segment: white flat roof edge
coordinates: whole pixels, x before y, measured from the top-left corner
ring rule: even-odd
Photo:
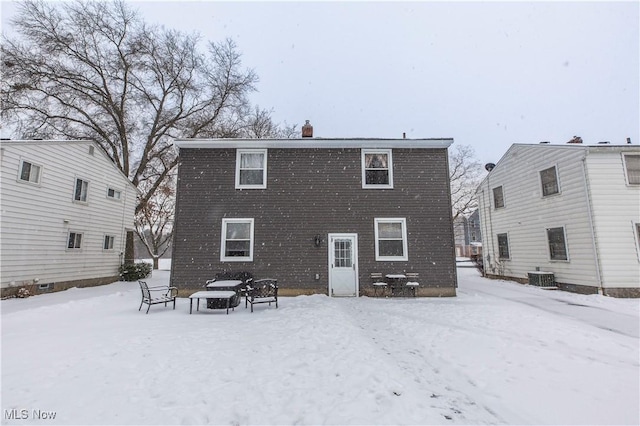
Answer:
[[[306,138],[304,139],[176,139],[173,144],[179,148],[271,148],[292,149],[309,148],[313,149],[332,148],[409,148],[429,149],[448,148],[453,142],[453,138],[427,139],[346,139],[336,139]]]

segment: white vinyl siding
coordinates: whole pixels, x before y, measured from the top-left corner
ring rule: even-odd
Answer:
[[[554,272],[557,282],[598,287],[599,283],[592,237],[592,229],[589,219],[582,160],[585,152],[568,147],[513,145],[479,187],[478,195],[482,234],[495,236],[483,243],[483,255],[486,272],[527,280],[528,272],[538,269]],[[570,261],[550,261],[546,228],[564,226]],[[550,164],[555,165],[562,188],[562,196],[543,197],[539,171],[549,168]],[[509,261],[499,264],[500,256],[496,234],[508,233]],[[508,188],[506,208],[494,209],[493,188],[499,187]]]
[[[101,150],[96,149],[93,156],[89,155],[89,147],[94,143],[86,141],[3,141],[3,150],[1,175],[2,183],[0,187],[3,211],[0,217],[2,231],[1,276],[2,287],[17,286],[31,284],[36,276],[41,284],[109,277],[117,277],[120,263],[120,252],[124,252],[125,230],[134,228],[134,213],[136,197],[136,189]],[[121,202],[115,203],[104,196],[92,198],[90,204],[79,204],[73,200],[76,176],[91,182],[89,190],[95,185],[105,189],[112,184],[121,190]],[[19,175],[21,158],[42,167],[39,186],[22,184],[15,178]],[[68,249],[69,232],[82,233],[81,249]],[[105,252],[103,248],[105,234],[117,236],[113,250]],[[69,169],[70,161],[75,165]]]
[[[229,218],[222,220],[221,257],[221,261],[228,262],[232,262],[253,261],[254,231],[254,219],[250,218]]]
[[[408,252],[406,218],[376,218],[374,221],[375,249],[376,261],[408,261]]]
[[[267,149],[238,149],[236,152],[236,189],[263,189],[267,188]]]
[[[601,272],[604,287],[639,287],[640,268],[636,248],[636,239],[634,233],[630,231],[631,224],[640,222],[640,185],[629,185],[625,161],[629,155],[640,155],[640,147],[636,146],[623,153],[602,151],[592,152],[586,158],[592,202],[594,228],[597,240]],[[576,256],[572,253],[572,263]]]
[[[362,187],[372,189],[389,189],[393,188],[393,172],[392,149],[377,150],[369,149],[361,149]]]

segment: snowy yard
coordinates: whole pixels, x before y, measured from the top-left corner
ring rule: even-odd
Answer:
[[[160,305],[152,306],[149,315],[139,312],[140,292],[137,283],[116,283],[105,286],[2,301],[2,424],[361,424],[640,424],[639,301],[547,291],[509,282],[485,280],[473,268],[459,268],[459,297],[414,299],[330,298],[321,295],[281,298],[280,309],[259,304],[252,315],[242,304],[233,312],[205,310],[189,315],[189,299],[179,299],[175,311]],[[155,271],[149,285],[167,284],[169,271]],[[36,419],[45,412],[55,420]]]

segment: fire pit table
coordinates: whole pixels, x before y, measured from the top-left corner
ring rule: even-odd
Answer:
[[[228,307],[234,308],[234,307],[238,306],[241,300],[241,291],[244,287],[243,281],[239,280],[221,280],[217,281],[208,282],[206,286],[208,293],[223,292],[233,292],[235,293],[228,302]],[[227,301],[219,298],[207,298],[207,309],[223,309],[227,308]]]

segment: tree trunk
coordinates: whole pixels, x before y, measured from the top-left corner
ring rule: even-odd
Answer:
[[[154,270],[158,270],[159,268],[159,257],[155,256],[153,256],[153,268]]]
[[[124,261],[125,265],[131,265],[135,263],[134,237],[134,231],[127,231],[126,237],[125,256]]]

